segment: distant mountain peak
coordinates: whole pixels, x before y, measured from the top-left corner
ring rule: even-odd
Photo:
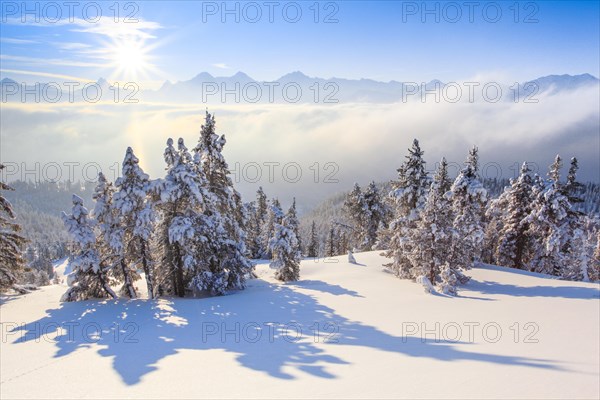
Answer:
[[[193,78],[192,77],[191,81],[200,81],[213,80],[214,78],[212,75],[207,72],[202,72],[198,74]]]
[[[581,81],[579,82],[588,81],[598,81],[599,79],[592,75],[588,73],[580,74],[574,75],[567,74],[555,75],[555,74],[539,77],[532,81]]]
[[[234,78],[242,80],[255,80],[249,76],[245,73],[241,71],[236,72],[231,78]]]
[[[161,86],[159,90],[165,89],[170,87],[173,86],[173,83],[168,80],[165,80]]]
[[[353,79],[333,77],[333,78],[310,77],[298,70],[284,75],[275,81],[283,85],[294,83],[300,85],[305,93],[310,93],[309,89],[317,82],[323,84],[331,82],[338,85],[334,95],[335,99],[344,102],[353,102],[393,103],[402,99],[409,85],[413,85],[416,83],[391,80],[387,82],[366,78],[359,78]],[[231,76],[221,76],[215,77],[207,72],[201,72],[190,80],[173,82],[166,81],[158,91],[164,90],[164,100],[197,101],[205,93],[198,90],[200,86],[210,82],[213,86],[210,90],[231,90],[239,84],[244,85],[250,82],[258,82],[242,71],[238,71]],[[548,90],[552,93],[597,85],[599,80],[590,74],[570,75],[565,74],[539,77],[529,82],[536,83],[539,94]],[[447,83],[437,79],[432,79],[427,82],[417,83],[419,87],[415,89],[422,91],[445,87]],[[275,102],[286,101],[282,98],[277,98]],[[213,94],[222,97],[224,92]],[[308,97],[304,96],[303,101],[308,101]],[[523,87],[528,82],[522,82]],[[322,86],[325,91],[330,90]],[[525,90],[525,94],[530,93]],[[266,101],[263,96],[262,100]]]
[[[281,77],[280,80],[283,79],[308,79],[309,77],[300,71],[293,71]]]

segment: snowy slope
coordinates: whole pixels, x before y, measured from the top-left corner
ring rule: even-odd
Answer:
[[[454,298],[425,294],[420,286],[382,272],[383,258],[376,252],[354,254],[359,265],[348,264],[342,256],[325,263],[323,259],[302,261],[302,281],[285,285],[272,280],[273,271],[264,263],[257,267],[259,278],[250,282],[248,290],[223,297],[204,299],[175,299],[66,303],[57,301],[66,287],[54,285],[24,296],[4,299],[1,309],[2,335],[0,369],[0,398],[125,398],[198,397],[339,398],[429,398],[433,397],[492,398],[598,398],[600,390],[600,292],[597,284],[559,281],[543,276],[490,266],[472,271],[473,280]]]
[[[66,278],[72,271],[71,272],[71,267],[68,261],[68,257],[66,257],[59,260],[54,263],[54,270],[55,276],[59,278],[60,282],[66,286],[66,282],[67,282]]]

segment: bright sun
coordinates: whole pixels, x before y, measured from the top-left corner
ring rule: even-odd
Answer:
[[[113,55],[113,61],[119,75],[121,75],[132,78],[137,78],[139,74],[144,72],[149,66],[147,58],[147,50],[144,48],[142,43],[134,41],[123,41],[114,44]]]

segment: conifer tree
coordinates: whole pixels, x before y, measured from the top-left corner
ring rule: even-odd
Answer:
[[[590,281],[590,268],[593,259],[591,254],[592,250],[582,224],[578,224],[574,229],[570,231],[568,238],[569,244],[567,248],[566,246],[565,263],[561,271],[561,278],[567,280],[586,281],[586,282]]]
[[[312,221],[309,242],[307,248],[307,256],[315,258],[319,256],[319,242],[316,228],[316,224],[315,221]]]
[[[596,236],[596,244],[593,255],[590,265],[589,269],[590,273],[589,276],[591,281],[600,281],[600,230]]]
[[[158,194],[157,205],[160,215],[158,226],[159,262],[160,270],[156,280],[159,287],[158,292],[169,293],[182,297],[193,278],[199,277],[196,283],[208,288],[223,287],[223,276],[219,275],[213,276],[211,269],[215,255],[209,245],[213,239],[217,229],[211,217],[205,214],[204,210],[212,200],[212,196],[208,191],[205,177],[194,163],[182,139],[178,140],[178,149],[174,148],[172,139],[168,139],[164,156],[167,164],[167,176],[156,183],[156,190]]]
[[[377,231],[377,239],[376,243],[374,247],[379,250],[385,250],[389,249],[390,243],[390,237],[389,232],[390,234],[389,228],[383,220],[379,224]]]
[[[378,189],[375,182],[371,182],[363,194],[364,206],[364,214],[362,230],[364,232],[362,241],[360,244],[360,248],[366,250],[373,250],[375,247],[377,242],[379,225],[384,222],[386,211]]]
[[[389,226],[391,235],[389,249],[385,252],[385,256],[393,260],[389,263],[384,265],[397,276],[404,279],[414,278],[411,274],[412,265],[407,255],[412,251],[409,239],[410,231],[414,229],[419,216],[419,212],[424,203],[429,185],[429,180],[425,168],[425,162],[422,157],[424,153],[420,148],[419,142],[415,139],[405,162],[398,170],[398,180],[392,183],[393,191],[389,194],[393,201],[394,213],[393,219]]]
[[[205,204],[203,212],[211,217],[220,235],[212,237],[218,260],[211,256],[211,261],[215,264],[211,268],[211,279],[222,274],[226,280],[226,289],[243,289],[247,278],[252,275],[253,265],[246,257],[246,233],[243,226],[243,214],[241,198],[240,194],[235,190],[228,166],[222,152],[226,143],[225,136],[216,134],[215,117],[206,111],[205,122],[202,126],[198,144],[194,149],[194,161],[199,170],[198,174],[204,173],[209,192],[213,195],[214,202]],[[212,291],[222,294],[223,290],[209,283]],[[218,230],[219,225],[225,229],[224,235]],[[215,208],[209,209],[208,204],[213,204]]]
[[[460,271],[469,269],[481,259],[484,234],[483,220],[487,201],[487,193],[477,176],[478,149],[474,146],[470,151],[466,164],[455,180],[451,188],[452,207],[454,216],[453,226],[454,234],[450,253],[451,261],[450,266],[455,273],[459,274],[459,280],[462,284],[467,278],[460,277]]]
[[[567,177],[566,182],[564,189],[568,197],[569,202],[574,206],[578,204],[583,203],[585,201],[581,198],[581,194],[585,191],[585,185],[584,185],[577,181],[577,172],[579,168],[577,157],[571,158],[570,166]]]
[[[408,257],[412,266],[410,275],[417,279],[427,279],[431,285],[435,285],[442,266],[448,262],[448,250],[452,242],[453,226],[451,203],[449,197],[450,181],[448,176],[446,159],[442,158],[435,175],[424,207],[414,230],[410,232],[410,239],[413,244]]]
[[[247,253],[249,257],[255,259],[260,257],[260,224],[256,218],[256,201],[252,201],[245,204],[245,211],[246,221],[245,226],[247,234],[246,239],[246,243]]]
[[[272,268],[276,269],[275,278],[283,282],[296,281],[300,278],[300,253],[298,249],[299,245],[287,215],[281,222],[275,223],[274,231],[274,235],[269,244],[273,255],[273,259],[270,265]]]
[[[346,217],[353,227],[353,231],[352,244],[362,248],[362,244],[365,238],[365,233],[364,228],[366,215],[365,214],[365,210],[366,212],[364,197],[361,189],[357,182],[355,183],[351,192],[347,195],[343,205],[343,210]]]
[[[338,232],[339,236],[337,242],[336,254],[339,255],[347,253],[347,252],[350,248],[348,237],[348,234],[342,229],[341,228]]]
[[[525,161],[522,166],[520,172],[520,176],[513,182],[507,193],[507,197],[506,212],[503,221],[496,250],[495,260],[500,265],[520,269],[526,269],[526,262],[525,258],[531,245],[532,239],[528,232],[529,226],[527,217],[531,212],[532,196],[532,181],[528,165]]]
[[[565,184],[563,188],[564,194],[567,198],[570,206],[567,212],[567,223],[563,247],[562,250],[565,256],[565,263],[562,268],[561,275],[563,279],[574,280],[582,280],[589,281],[589,275],[588,270],[590,259],[588,247],[588,239],[585,230],[584,224],[585,214],[575,208],[583,202],[581,195],[585,189],[584,185],[577,181],[578,161],[573,156],[570,166]]]
[[[117,297],[111,288],[105,270],[101,267],[99,256],[95,247],[96,239],[92,226],[92,222],[88,217],[88,210],[84,207],[82,199],[74,194],[72,199],[73,203],[72,214],[68,215],[63,212],[62,217],[66,227],[74,242],[75,249],[70,263],[73,271],[68,280],[69,288],[66,293],[62,296],[61,301],[75,301],[93,298]]]
[[[496,251],[503,226],[507,216],[507,211],[509,202],[510,188],[509,186],[504,188],[504,191],[496,198],[489,201],[485,213],[485,219],[487,222],[485,226],[484,241],[482,256],[482,261],[491,264],[498,264],[496,260]]]
[[[338,247],[336,237],[336,233],[335,228],[332,221],[327,237],[325,247],[325,256],[328,257],[332,257],[336,255],[337,247]]]
[[[151,187],[151,182],[139,165],[139,160],[134,154],[132,149],[128,146],[122,168],[122,176],[115,183],[117,190],[115,194],[113,203],[122,233],[122,264],[126,265],[130,279],[136,276],[136,268],[141,267],[145,275],[147,286],[148,295],[150,299],[154,298],[154,264],[151,251],[150,244],[155,222],[155,214],[149,194]]]
[[[527,221],[530,225],[530,234],[540,242],[530,262],[530,270],[537,272],[561,276],[566,260],[564,249],[569,222],[568,214],[571,206],[565,193],[563,185],[560,181],[560,170],[562,166],[562,159],[557,155],[549,170],[550,184],[546,189],[538,193],[534,207]]]
[[[284,216],[279,200],[276,198],[271,201],[271,203],[268,208],[268,212],[267,221],[264,227],[263,236],[265,239],[265,245],[266,253],[261,256],[268,259],[272,259],[272,250],[270,246],[271,239],[275,236],[275,226],[282,223],[282,220]]]
[[[261,186],[257,191],[255,209],[255,214],[253,220],[253,229],[252,233],[253,239],[253,258],[260,258],[267,254],[268,252],[266,244],[268,240],[269,236],[266,236],[266,225],[268,217],[268,206],[267,197]]]
[[[122,237],[123,231],[121,227],[115,210],[113,206],[113,198],[115,190],[113,184],[109,182],[101,171],[98,176],[98,181],[93,193],[92,197],[95,202],[95,206],[92,215],[95,222],[94,227],[97,231],[95,243],[95,248],[99,256],[100,269],[105,272],[105,278],[109,284],[117,283],[111,278],[115,277],[120,283],[124,283],[123,274],[120,270],[122,266],[123,241]],[[128,295],[127,290],[121,290],[122,294]],[[125,284],[123,288],[128,287]]]
[[[2,191],[13,190],[10,186],[0,181],[0,290],[7,289],[16,283],[25,266],[25,262],[22,256],[22,250],[26,243],[26,239],[19,233],[21,228],[18,224],[14,222],[15,216],[11,203],[2,195]],[[6,167],[0,163],[0,171]]]
[[[296,236],[298,243],[298,250],[302,255],[302,243],[299,231],[300,222],[297,216],[296,203],[295,197],[286,215],[289,228],[293,231]]]

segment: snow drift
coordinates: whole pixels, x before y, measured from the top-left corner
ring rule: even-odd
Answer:
[[[329,259],[307,259],[301,263],[301,281],[285,284],[275,281],[267,263],[257,265],[258,278],[250,281],[248,289],[228,296],[198,299],[116,300],[59,303],[65,285],[53,285],[20,297],[3,296],[1,308],[2,338],[0,368],[2,398],[212,398],[216,397],[273,398],[291,397],[298,398],[598,398],[600,389],[600,291],[597,284],[556,280],[543,275],[490,266],[470,271],[473,279],[454,297],[424,293],[421,286],[383,272],[381,266],[386,260],[377,252],[355,253],[356,264],[348,264],[346,255]],[[64,262],[55,269],[60,272],[70,270]]]

